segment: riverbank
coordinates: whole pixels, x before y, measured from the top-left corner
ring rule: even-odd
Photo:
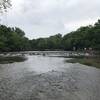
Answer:
[[[0,56],[0,64],[5,64],[17,62],[21,62],[26,60],[27,58],[23,56],[7,56],[9,57]]]
[[[93,66],[97,68],[100,68],[100,57],[93,57],[95,58],[91,57],[85,57],[81,58],[74,58],[66,61],[66,62],[71,63],[78,63],[90,66]]]

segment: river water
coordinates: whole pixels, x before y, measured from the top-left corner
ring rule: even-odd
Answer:
[[[23,62],[17,62],[10,64],[0,64],[0,100],[100,100],[100,69],[95,68],[76,63],[77,64],[66,63],[65,60],[70,58],[58,57],[57,57],[38,55],[30,55],[32,56],[27,55],[27,60]]]

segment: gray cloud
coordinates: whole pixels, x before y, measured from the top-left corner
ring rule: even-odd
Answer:
[[[76,29],[82,25],[85,25],[92,24],[99,18],[100,14],[100,0],[12,0],[13,5],[12,9],[10,9],[8,13],[4,15],[3,14],[2,23],[7,24],[11,26],[17,26],[21,28],[26,32],[26,36],[27,36],[30,38],[44,37],[49,36],[54,34],[59,33],[65,34]],[[6,21],[6,17],[7,15],[7,19]]]

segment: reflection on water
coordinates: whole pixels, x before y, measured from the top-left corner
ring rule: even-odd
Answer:
[[[21,76],[25,73],[31,72],[38,73],[44,73],[50,71],[59,69],[65,66],[67,67],[65,63],[64,65],[64,59],[66,58],[52,57],[46,57],[39,55],[37,56],[27,56],[28,58],[26,61],[18,63],[17,62],[10,64],[1,64],[0,66],[0,70],[1,68],[0,73],[3,75],[7,75],[5,74],[9,75],[8,74],[13,76],[14,74],[15,76],[16,77]]]
[[[0,67],[1,70],[0,71],[1,77],[2,75],[6,76],[4,75],[9,76],[11,76],[15,78],[16,76],[18,79],[18,75],[20,77],[24,75],[26,73],[32,72],[35,73],[45,73],[49,71],[58,70],[60,70],[64,67],[68,67],[72,64],[68,64],[64,63],[65,58],[57,57],[48,57],[40,55],[36,56],[36,55],[32,56],[27,56],[28,58],[26,61],[18,63],[17,62],[10,64],[1,64]]]
[[[68,66],[67,67],[65,63],[64,64],[64,59],[66,58],[54,57],[48,57],[44,56],[46,57],[40,56],[29,56],[29,60],[25,62],[25,65],[28,66],[28,70],[29,70],[37,72],[42,72],[43,73],[54,70],[61,69],[61,68],[66,66],[67,68]]]

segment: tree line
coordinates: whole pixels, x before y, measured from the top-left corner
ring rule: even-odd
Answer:
[[[86,27],[81,27],[75,31],[70,32],[63,36],[59,33],[55,35],[51,36],[47,38],[43,38],[33,39],[31,40],[26,37],[25,36],[25,32],[19,28],[15,27],[15,28],[4,26],[6,25],[0,25],[0,52],[4,52],[17,51],[21,51],[38,50],[74,50],[72,49],[79,50],[83,50],[85,48],[91,48],[95,50],[100,50],[100,20],[98,20],[99,21],[94,24],[95,25],[84,26]]]

